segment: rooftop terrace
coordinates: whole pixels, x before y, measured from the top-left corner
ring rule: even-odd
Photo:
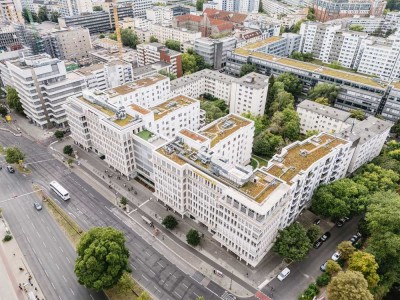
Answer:
[[[384,88],[387,86],[385,84],[381,84],[374,80],[373,78],[356,74],[352,72],[348,72],[334,69],[326,67],[311,63],[304,62],[296,60],[283,57],[280,57],[260,52],[252,51],[244,47],[233,50],[235,54],[245,56],[250,56],[283,65],[288,67],[292,67],[316,73],[323,75],[330,76],[340,79],[377,88]]]
[[[271,176],[257,169],[254,173],[254,179],[256,180],[251,180],[244,185],[239,189],[240,191],[248,196],[258,203],[261,203],[268,198],[271,193],[278,188],[281,183],[280,181],[276,180]]]
[[[125,95],[133,92],[141,88],[149,86],[166,79],[166,77],[160,74],[156,75],[137,80],[133,82],[129,83],[110,89],[104,91],[105,94],[112,98],[112,97],[116,97],[121,95]]]
[[[291,185],[291,181],[300,171],[308,169],[311,165],[329,153],[333,149],[339,145],[342,145],[348,143],[346,141],[327,134],[324,134],[308,140],[305,143],[299,142],[293,144],[287,148],[287,151],[284,155],[282,161],[279,160],[282,156],[276,155],[270,160],[273,164],[268,170],[269,173],[285,181]]]
[[[149,114],[150,112],[151,111],[143,107],[136,104],[132,104],[131,103],[130,108],[139,113],[143,115]]]
[[[213,147],[219,142],[243,127],[247,126],[252,123],[248,120],[238,116],[231,114],[227,116],[212,123],[206,128],[203,129],[200,133],[207,137],[211,139],[211,147]]]
[[[179,132],[179,133],[195,141],[202,143],[206,141],[207,139],[201,135],[198,134],[192,131],[185,129],[184,129]]]
[[[183,107],[190,105],[196,102],[196,100],[194,100],[185,96],[181,95],[179,95],[164,102],[160,104],[150,108],[150,110],[154,112],[154,120],[158,120],[162,118],[172,112]]]
[[[267,45],[283,39],[282,37],[277,36],[273,36],[268,38],[267,38],[260,41],[254,42],[256,43],[251,43],[244,46],[242,47],[245,49],[250,50],[254,50]]]
[[[85,99],[83,96],[78,97],[76,98],[78,99],[84,103],[89,105],[105,114],[109,116],[114,116],[115,114],[115,112],[109,109],[98,104],[97,104]]]

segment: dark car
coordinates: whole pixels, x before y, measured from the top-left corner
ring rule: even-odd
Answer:
[[[328,239],[330,239],[328,238],[332,235],[331,234],[330,232],[325,232],[323,236],[321,236],[320,240],[324,242]]]
[[[319,225],[321,221],[321,219],[317,219],[315,220],[314,220],[313,224],[315,225]]]
[[[336,227],[342,227],[344,224],[345,223],[341,220],[340,220],[336,222]]]
[[[34,208],[38,211],[39,211],[43,208],[42,207],[38,202],[34,202]]]
[[[322,241],[320,240],[318,240],[314,242],[313,247],[313,248],[317,249],[322,245]]]
[[[6,167],[9,173],[14,173],[15,171],[13,167],[9,165]]]

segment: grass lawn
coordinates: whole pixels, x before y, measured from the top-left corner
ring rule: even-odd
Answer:
[[[253,154],[252,156],[252,160],[255,160],[259,162],[259,168],[263,167],[261,166],[266,166],[268,165],[268,161],[265,159],[260,157]],[[253,163],[251,161],[251,163],[253,167]]]

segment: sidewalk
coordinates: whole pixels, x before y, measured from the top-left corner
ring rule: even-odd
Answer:
[[[0,300],[9,300],[16,299],[20,300],[29,299],[45,299],[40,288],[23,255],[14,237],[11,241],[6,242],[0,241],[0,280],[1,284],[0,293]],[[0,236],[2,240],[5,235],[8,226],[3,216],[0,223]],[[28,279],[31,275],[31,280]],[[22,270],[18,269],[22,267]]]
[[[188,218],[181,219],[179,215],[174,215],[179,221],[179,225],[171,234],[171,238],[178,239],[179,241],[170,240],[174,245],[183,244],[187,247],[189,247],[186,242],[186,233],[193,228],[204,234],[200,246],[195,248],[185,249],[187,253],[189,262],[196,262],[195,266],[200,266],[199,271],[209,278],[222,285],[227,290],[229,290],[230,282],[224,282],[224,280],[230,281],[230,273],[255,289],[260,289],[275,277],[285,267],[280,257],[271,252],[267,254],[265,259],[255,268],[247,267],[244,262],[239,261],[234,254],[230,253],[215,240],[205,227]],[[104,187],[111,185],[113,193],[110,200],[115,204],[117,198],[124,196],[128,199],[132,207],[139,206],[142,211],[156,221],[155,225],[159,228],[164,228],[161,224],[164,217],[169,214],[173,214],[173,212],[168,212],[162,204],[157,202],[152,192],[135,180],[128,181],[122,178],[118,180],[115,174],[112,178],[108,178],[104,170],[108,169],[111,173],[116,173],[108,168],[107,164],[98,158],[95,154],[86,152],[75,145],[71,138],[65,138],[63,141],[55,143],[50,147],[62,154],[62,149],[65,145],[69,144],[73,145],[75,150],[78,150],[79,162],[83,166],[92,172],[99,180],[104,182]],[[200,258],[198,258],[204,256],[210,260],[228,271],[222,279],[213,273],[215,268]],[[143,224],[140,213],[131,213],[130,217]],[[137,193],[136,195],[127,191],[127,187],[132,187]],[[178,248],[176,253],[181,253],[182,249]]]

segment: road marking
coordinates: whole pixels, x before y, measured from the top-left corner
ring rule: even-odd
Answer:
[[[69,212],[67,213],[71,215],[76,219],[76,217],[73,213]]]
[[[59,249],[62,251],[60,252],[64,252],[62,248],[59,246]]]
[[[200,296],[194,292],[192,293],[198,298],[200,298]]]
[[[40,264],[41,266],[42,264],[42,263],[39,257],[38,260]]]
[[[46,249],[47,247],[44,241],[42,241],[43,244]]]
[[[68,257],[66,257],[66,258],[69,264],[70,263],[71,263]]]
[[[150,271],[153,275],[154,277],[156,275],[155,272],[150,269],[149,268],[149,273]]]
[[[60,270],[59,266],[57,265],[59,264],[55,264],[58,270]]]
[[[71,288],[70,289],[71,293],[75,296],[75,294]]]
[[[36,256],[36,254],[37,254],[34,248],[32,248],[32,249]]]
[[[23,197],[37,192],[37,191],[41,191],[43,189],[40,189],[38,190],[24,194],[13,197],[6,199],[0,201],[0,203],[1,203],[13,200],[17,198]],[[30,220],[30,217],[27,215],[28,220]]]
[[[40,239],[41,237],[38,231],[36,231],[36,232],[39,237]]]
[[[56,160],[54,158],[52,159],[50,159],[39,161],[28,163],[25,164],[28,165],[29,165],[37,163],[45,162],[53,160]]]
[[[94,300],[94,297],[90,294],[89,294],[92,299]]]
[[[182,284],[187,290],[188,286],[186,284],[182,283]]]
[[[54,235],[52,235],[52,237],[54,240],[55,242],[56,240],[56,239]]]
[[[154,285],[155,291],[156,289],[158,293],[159,292],[160,294],[160,290],[155,286]]]
[[[59,299],[62,300],[62,299],[58,294]]]
[[[156,263],[158,264],[163,268],[165,267],[159,262]]]
[[[54,290],[56,289],[52,281],[51,284],[52,285]]]
[[[151,254],[149,254],[146,250],[145,253],[149,256],[151,256]]]
[[[139,208],[146,204],[146,203],[150,201],[150,199],[147,200],[138,206]]]
[[[133,269],[136,270],[137,268],[132,264],[130,264]]]
[[[53,259],[52,253],[50,251],[49,254],[52,259]]]
[[[181,294],[180,296],[176,291],[173,292],[180,298],[182,298]]]
[[[28,237],[26,237],[28,243],[30,244],[30,241]]]
[[[67,282],[67,280],[63,274],[62,276],[65,282]]]
[[[49,276],[47,272],[45,268],[44,271],[46,275],[46,277],[50,277]]]
[[[142,273],[142,277],[147,281],[150,279],[146,278]]]
[[[25,232],[23,228],[21,228],[22,231],[25,235]]]

